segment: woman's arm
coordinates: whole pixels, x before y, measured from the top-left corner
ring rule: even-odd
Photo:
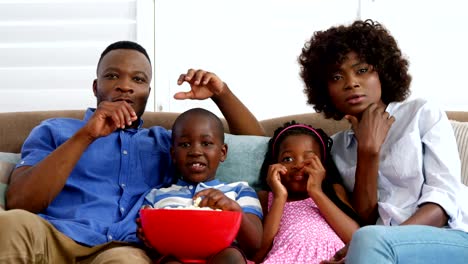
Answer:
[[[433,203],[426,203],[419,207],[419,208],[413,215],[400,225],[427,225],[431,226],[440,227],[447,225],[448,217],[443,208],[437,204]]]

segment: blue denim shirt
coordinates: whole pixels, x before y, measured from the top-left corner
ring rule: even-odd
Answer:
[[[115,240],[129,242],[139,242],[136,236],[137,227],[135,221],[146,193],[151,189],[171,185],[173,172],[170,155],[170,132],[163,127],[142,128],[142,121],[137,129],[120,129],[107,136],[97,139],[87,148],[71,173],[63,189],[52,202],[49,207],[39,214],[59,230],[79,243],[92,246]],[[88,109],[83,120],[64,118],[56,118],[43,121],[40,125],[34,128],[24,144],[22,150],[22,160],[17,166],[32,166],[38,163],[78,131],[93,114],[94,109]]]

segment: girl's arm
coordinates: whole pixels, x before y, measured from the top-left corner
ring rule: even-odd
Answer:
[[[252,259],[256,262],[254,263],[259,263],[263,261],[265,257],[268,253],[273,243],[274,238],[279,230],[279,226],[283,211],[287,198],[287,194],[283,196],[281,195],[273,197],[272,206],[268,212],[268,191],[259,191],[258,195],[261,202],[264,213],[263,229],[263,234],[262,243],[260,248]]]
[[[320,188],[315,188],[308,192],[310,196],[314,201],[319,208],[320,212],[332,228],[345,244],[350,242],[353,233],[359,228],[359,224],[345,213],[331,201],[328,197]],[[334,184],[333,187],[337,195],[345,204],[349,205],[349,201],[346,194],[344,187],[338,184]]]

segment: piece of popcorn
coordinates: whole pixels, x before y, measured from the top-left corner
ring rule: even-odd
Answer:
[[[199,208],[199,205],[202,199],[201,197],[197,197],[193,202],[193,206],[197,208]]]

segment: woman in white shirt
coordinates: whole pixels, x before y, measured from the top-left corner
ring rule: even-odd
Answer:
[[[468,211],[466,207],[466,190],[460,179],[460,161],[453,131],[445,112],[436,106],[422,99],[407,101],[411,77],[408,73],[408,62],[403,56],[395,40],[383,26],[370,20],[354,22],[351,26],[339,26],[315,33],[305,45],[299,58],[301,66],[301,75],[306,85],[304,91],[317,112],[323,112],[327,118],[339,119],[346,118],[351,124],[351,129],[333,135],[334,144],[332,154],[348,191],[352,193],[352,205],[367,226],[357,231],[352,237],[346,258],[346,263],[448,263],[465,263],[468,258]],[[339,253],[333,261],[344,261]]]

